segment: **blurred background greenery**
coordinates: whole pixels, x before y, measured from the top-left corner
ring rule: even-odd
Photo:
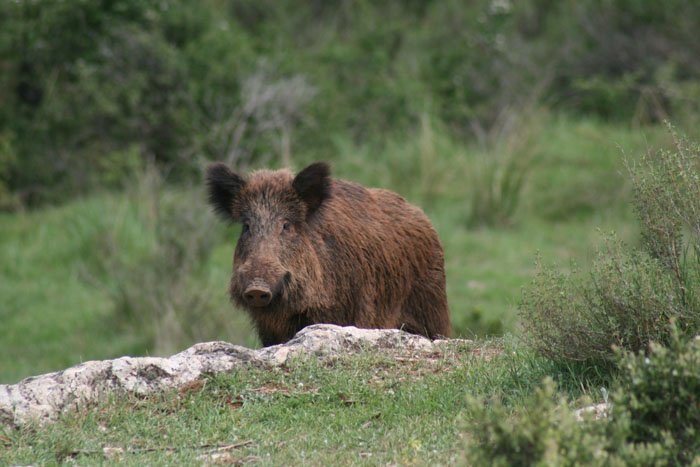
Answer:
[[[517,331],[517,309],[522,287],[533,278],[536,256],[567,271],[573,259],[584,271],[603,239],[595,230],[614,231],[623,242],[638,238],[624,162],[673,143],[661,124],[666,118],[695,140],[700,114],[700,3],[692,0],[473,0],[334,0],[301,2],[289,0],[112,0],[5,0],[0,7],[0,383],[89,360],[131,354],[168,354],[201,340],[221,339],[250,346],[259,345],[244,314],[232,310],[225,293],[238,229],[216,223],[203,200],[202,170],[208,160],[223,160],[243,172],[260,167],[302,166],[319,158],[331,162],[336,177],[395,190],[423,208],[437,228],[445,247],[449,302],[457,336],[471,337]]]

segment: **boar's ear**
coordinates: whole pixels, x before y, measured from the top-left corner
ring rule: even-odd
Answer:
[[[241,190],[246,184],[245,180],[223,163],[218,162],[209,165],[206,170],[206,182],[208,190],[208,202],[213,208],[216,214],[225,220],[232,220],[233,213],[232,208],[233,201],[236,199]]]
[[[317,162],[308,166],[297,174],[292,183],[294,189],[307,206],[307,217],[313,214],[323,201],[329,197],[330,193],[330,166],[324,162]]]

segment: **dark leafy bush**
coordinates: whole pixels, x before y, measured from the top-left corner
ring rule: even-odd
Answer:
[[[676,151],[660,151],[656,157],[645,156],[640,167],[629,168],[635,190],[635,205],[641,226],[643,248],[636,250],[630,249],[612,238],[595,263],[588,279],[576,271],[568,276],[541,266],[532,286],[524,292],[521,308],[522,321],[529,343],[540,353],[554,360],[614,360],[613,345],[636,352],[645,349],[653,341],[668,343],[675,325],[686,335],[694,335],[700,328],[700,183],[700,151],[696,145],[677,139]]]

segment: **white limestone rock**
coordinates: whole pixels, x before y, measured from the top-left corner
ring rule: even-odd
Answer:
[[[397,330],[364,329],[322,324],[305,327],[288,343],[254,350],[224,342],[209,342],[197,344],[184,351],[167,358],[153,357],[123,357],[112,360],[86,362],[62,371],[28,378],[12,385],[0,385],[0,424],[17,426],[31,420],[43,422],[53,419],[61,413],[83,404],[96,401],[103,395],[110,392],[133,393],[143,395],[182,387],[186,384],[198,380],[201,376],[229,372],[235,367],[248,364],[268,366],[278,366],[284,364],[290,357],[302,353],[316,356],[322,359],[341,354],[354,353],[364,350],[379,350],[400,349],[404,352],[420,354],[433,351],[446,341],[432,341],[424,337],[410,334]]]

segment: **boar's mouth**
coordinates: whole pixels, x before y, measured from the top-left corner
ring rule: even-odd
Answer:
[[[279,301],[284,292],[287,288],[291,280],[291,272],[286,272],[278,283],[271,287],[267,281],[259,277],[254,278],[246,287],[242,294],[243,301],[250,307],[256,309],[263,309],[273,305],[273,302]]]

